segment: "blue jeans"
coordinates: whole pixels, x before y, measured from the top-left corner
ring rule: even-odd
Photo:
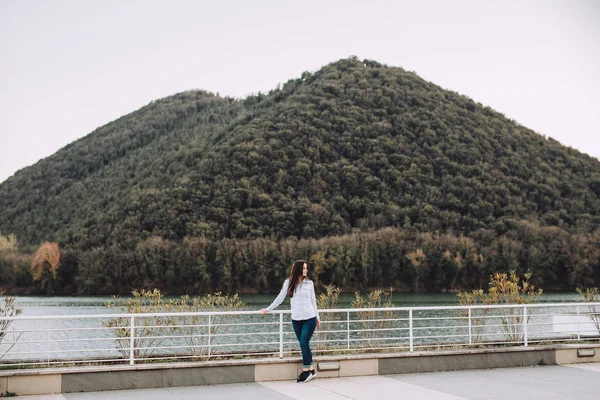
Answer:
[[[300,344],[302,355],[303,368],[309,368],[312,364],[312,354],[309,343],[314,331],[316,327],[317,320],[315,316],[313,318],[305,320],[292,320],[292,324],[297,338],[298,338]]]

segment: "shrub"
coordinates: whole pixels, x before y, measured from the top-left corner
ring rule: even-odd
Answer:
[[[393,311],[359,311],[357,314],[363,328],[365,345],[367,347],[375,347],[380,344],[382,338],[385,334],[385,329],[394,328],[397,318]],[[359,293],[355,291],[355,300],[351,303],[352,307],[360,309],[380,308],[393,307],[391,299],[394,287],[390,287],[389,290],[378,289],[368,293],[366,299]]]
[[[0,303],[0,317],[16,317],[22,313],[22,309],[15,306],[15,297],[4,297],[4,304]],[[13,321],[9,319],[2,319],[0,322],[0,346],[7,335],[9,331]],[[16,334],[13,331],[13,339],[7,350],[0,355],[0,359],[4,357],[16,343],[20,337],[22,333]],[[0,296],[2,296],[4,292],[0,292]]]
[[[583,289],[577,288],[577,292],[583,296],[586,303],[595,303],[599,301],[599,288],[588,288],[583,291]],[[600,307],[591,305],[588,306],[589,316],[597,331],[600,333]]]
[[[134,341],[134,359],[147,358],[154,353],[157,347],[165,340],[165,336],[168,336],[166,331],[172,327],[173,323],[171,317],[157,316],[135,318]],[[133,290],[133,298],[124,299],[117,296],[113,296],[113,301],[106,304],[106,307],[119,309],[123,313],[127,314],[148,313],[162,313],[167,311],[167,306],[162,302],[163,294],[157,289],[152,290]],[[115,317],[101,324],[110,329],[116,337],[116,342],[118,350],[125,356],[130,356],[131,321],[129,317]]]
[[[482,304],[486,305],[501,304],[527,304],[537,302],[542,294],[542,289],[535,290],[534,285],[530,284],[531,273],[524,274],[523,278],[519,278],[514,270],[510,270],[508,274],[504,273],[496,273],[490,277],[488,292],[486,292],[480,289],[469,292],[460,291],[457,295],[461,305],[471,305]],[[524,340],[523,323],[527,324],[532,314],[527,314],[527,321],[523,321],[523,313],[521,308],[509,308],[498,309],[498,316],[496,316],[500,321],[500,328],[507,341],[512,342],[520,342]],[[473,318],[471,322],[474,327],[476,333],[475,337],[479,342],[484,334],[486,321],[491,318],[485,316],[489,313],[490,309],[483,308],[478,316]]]
[[[183,338],[192,354],[199,357],[204,356],[209,357],[218,351],[219,346],[213,343],[215,336],[227,333],[231,327],[230,324],[234,317],[233,315],[212,315],[209,322],[209,317],[204,315],[192,315],[181,317],[177,317],[177,324],[173,329]],[[170,312],[181,312],[194,313],[198,312],[235,311],[240,309],[246,305],[239,298],[237,294],[231,295],[223,295],[219,292],[200,297],[196,297],[192,299],[186,294],[179,299],[170,301],[167,306]]]
[[[337,319],[335,313],[320,313],[321,329],[317,331],[317,343],[316,350],[325,350],[327,347],[327,341],[329,337],[330,330],[333,326],[332,322]],[[334,285],[326,285],[325,287],[326,291],[318,296],[317,301],[317,309],[333,309],[337,308],[337,304],[341,291],[342,290]]]

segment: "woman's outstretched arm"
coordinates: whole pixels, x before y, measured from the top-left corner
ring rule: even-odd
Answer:
[[[268,307],[261,310],[259,311],[263,314],[264,314],[276,308],[282,303],[286,296],[289,285],[289,279],[286,279],[283,284],[282,288],[279,294],[272,303]]]

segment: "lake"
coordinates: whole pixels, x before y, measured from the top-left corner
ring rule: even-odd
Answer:
[[[15,296],[17,306],[23,309],[23,316],[50,315],[93,314],[101,314],[112,312],[104,306],[112,298],[108,296],[66,296],[54,297],[32,296]],[[395,307],[418,306],[429,306],[452,305],[458,304],[456,294],[450,293],[394,293],[392,300]],[[242,301],[247,304],[245,310],[260,309],[269,305],[277,295],[246,295],[240,296]],[[567,292],[543,293],[541,301],[547,303],[577,302],[582,300],[582,296],[574,292]],[[342,294],[338,302],[338,307],[342,308],[351,307],[351,303],[354,298],[353,294]],[[289,300],[286,299],[279,309],[289,309]],[[175,297],[166,297],[167,300]]]
[[[4,364],[29,359],[61,360],[97,357],[120,357],[124,353],[116,348],[114,335],[102,325],[99,319],[68,318],[57,320],[17,320],[10,329],[16,329],[16,333],[9,334],[0,346],[0,358]],[[221,323],[235,323],[235,326],[220,325],[222,333],[230,334],[214,338],[213,346],[242,346],[245,351],[272,351],[278,347],[279,327],[279,315],[244,314],[229,318],[214,317],[212,324],[216,326]],[[105,296],[57,297],[16,296],[16,305],[23,310],[22,316],[81,315],[111,314],[119,312],[117,308],[109,309],[104,306],[112,297]],[[457,318],[453,311],[438,313],[431,309],[414,312],[416,333],[425,335],[419,344],[426,345],[441,340],[427,338],[451,337],[454,327],[465,323]],[[325,322],[332,331],[322,337],[339,342],[361,341],[369,335],[368,331],[359,331],[367,328],[359,315],[347,313],[352,322],[345,322],[346,312],[341,315],[331,314],[325,316]],[[456,294],[423,294],[395,293],[392,300],[395,307],[458,305]],[[399,335],[406,341],[407,329],[407,311],[398,311],[388,320],[396,331],[387,332],[384,336]],[[243,295],[240,299],[246,303],[244,310],[258,310],[267,306],[277,295]],[[540,302],[553,303],[581,302],[581,296],[575,292],[545,293]],[[206,316],[192,322],[184,322],[191,317],[179,317],[177,324],[188,324],[191,336],[206,334]],[[297,347],[289,322],[289,313],[284,316],[286,351]],[[189,352],[189,347],[176,336],[171,336],[162,345],[176,346],[182,353]],[[549,316],[540,316],[536,324],[532,324],[531,331],[549,328]],[[338,302],[338,308],[350,308],[354,295],[342,294]],[[16,345],[9,353],[2,355],[3,351],[7,351],[11,340],[16,340]],[[159,354],[172,354],[174,346],[157,352]],[[445,322],[446,327],[437,326],[443,316],[451,318]],[[289,309],[289,299],[281,305],[280,310]],[[269,335],[270,344],[264,342],[265,335]],[[491,329],[497,334],[500,328],[496,327]],[[130,320],[125,320],[122,326],[127,326]],[[19,332],[24,332],[20,338],[15,337]],[[346,329],[353,330],[350,335]],[[126,341],[127,349],[130,343]]]

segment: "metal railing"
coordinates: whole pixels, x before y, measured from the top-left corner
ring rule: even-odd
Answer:
[[[290,321],[290,311],[276,311],[262,316],[256,311],[232,311],[228,312],[157,313],[1,317],[0,320],[12,320],[11,326],[0,343],[0,369],[31,367],[112,364],[225,359],[241,359],[249,357],[287,357],[300,355],[300,351]],[[599,342],[600,303],[540,303],[523,305],[492,305],[319,310],[322,323],[312,339],[313,354],[317,355],[453,349],[470,347],[519,346],[565,342]]]

